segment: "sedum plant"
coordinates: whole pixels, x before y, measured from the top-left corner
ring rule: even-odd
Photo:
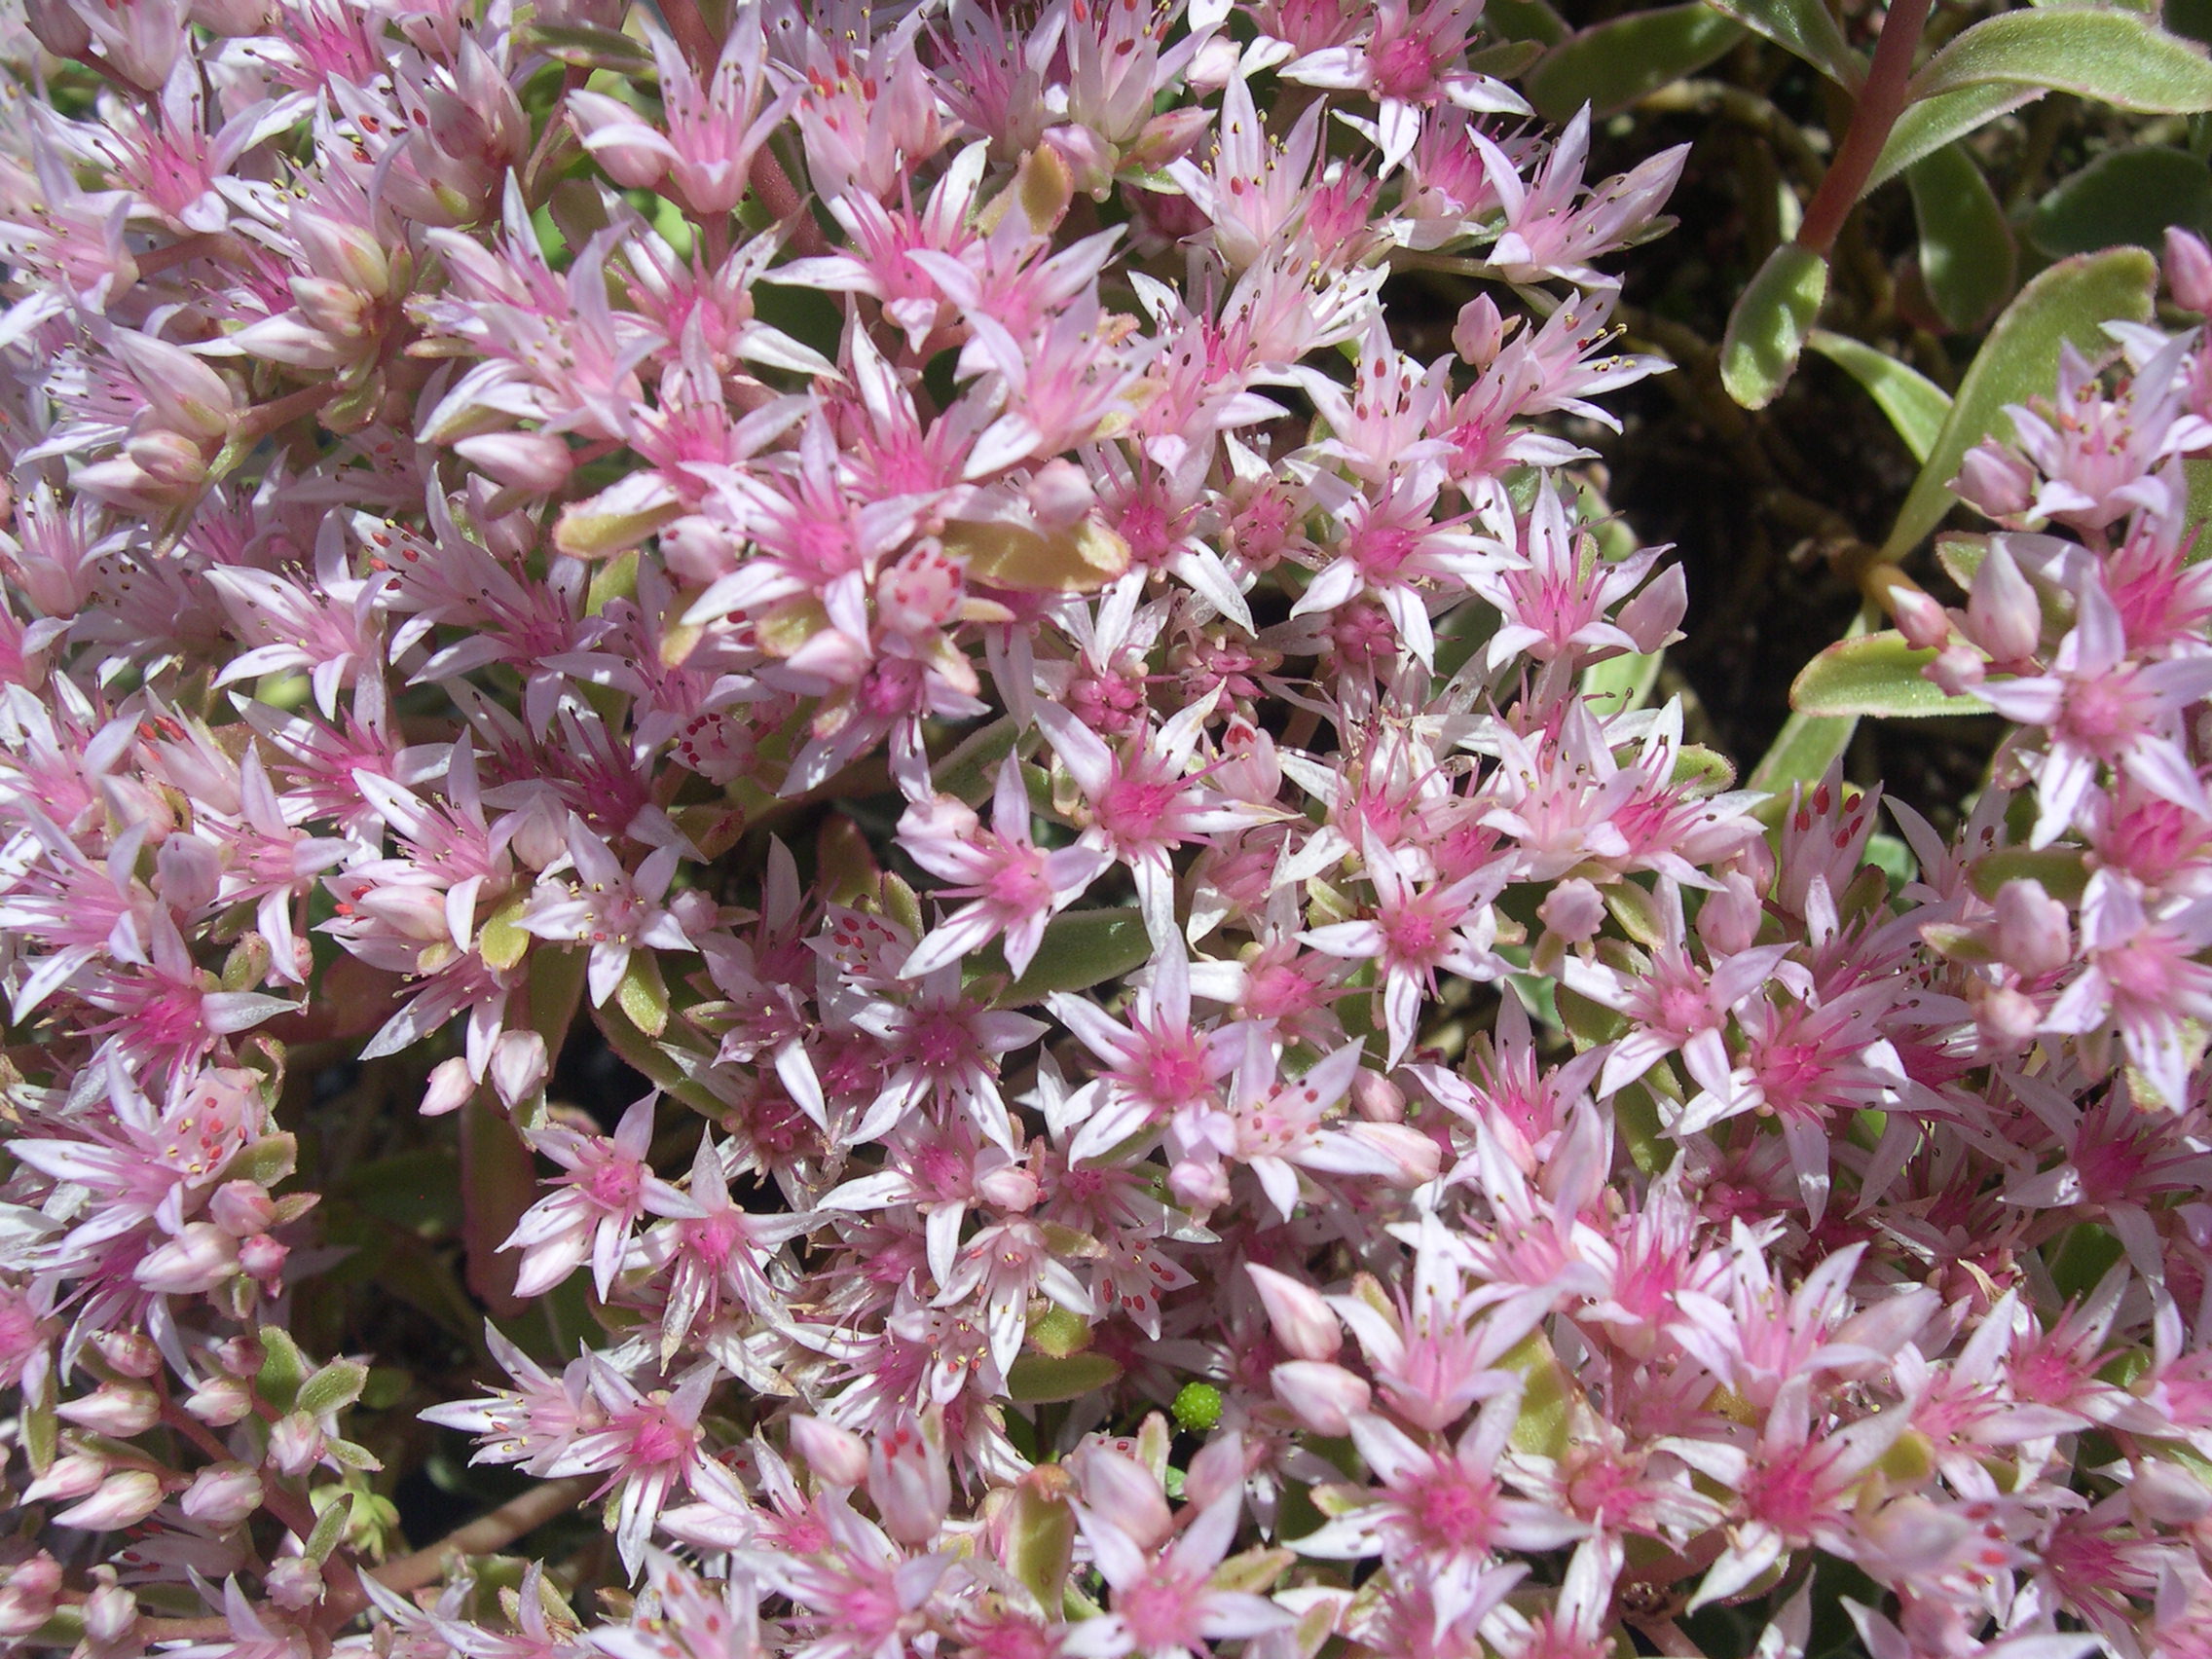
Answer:
[[[1895,804],[1906,859],[1839,773],[1754,793],[1648,694],[1686,608],[1681,575],[1611,522],[1581,463],[1604,395],[1661,366],[1617,346],[1618,252],[1656,230],[1681,153],[1593,176],[1587,116],[1541,126],[1509,80],[1528,60],[1468,4],[949,4],[30,0],[0,33],[14,78],[0,131],[0,439],[10,459],[0,618],[0,1380],[10,1391],[0,1641],[84,1659],[564,1659],[1669,1654],[2184,1655],[2212,1628],[2204,1048],[2212,1021],[2207,617],[2187,470],[2212,444],[2206,347],[2152,324],[2148,256],[2106,254],[2051,278],[2094,316],[2040,397],[1961,387],[1912,541],[1959,492],[2000,528],[1946,544],[1964,608],[1889,581],[1899,632],[1846,644],[1808,675],[1808,719],[1967,698],[2012,722],[1990,784],[1952,841]],[[1433,362],[1392,340],[1393,268],[1441,260],[1480,282]],[[2212,253],[2184,237],[2167,253],[2176,304],[2212,301]],[[599,1116],[575,1081],[595,1056],[636,1081]],[[2010,444],[1966,424],[2011,401]]]

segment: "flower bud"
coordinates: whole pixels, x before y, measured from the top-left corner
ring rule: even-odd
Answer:
[[[371,332],[372,300],[350,285],[327,277],[295,276],[288,282],[300,318],[332,343],[350,344],[366,340]]]
[[[97,1334],[92,1339],[92,1345],[109,1366],[125,1377],[139,1380],[150,1379],[163,1369],[163,1358],[157,1346],[140,1332],[112,1331]]]
[[[91,30],[78,11],[68,0],[26,0],[25,18],[29,31],[41,46],[57,57],[78,58],[90,52],[92,42]]]
[[[1349,1091],[1351,1105],[1357,1116],[1370,1123],[1402,1123],[1405,1113],[1406,1098],[1402,1088],[1386,1077],[1364,1068],[1354,1073]]]
[[[258,1183],[246,1180],[237,1180],[223,1184],[210,1199],[209,1214],[215,1225],[234,1236],[241,1238],[265,1232],[275,1219],[276,1205],[268,1192]]]
[[[1948,610],[1933,596],[1916,586],[1907,586],[1900,583],[1890,588],[1887,595],[1892,615],[1908,645],[1916,649],[1939,649],[1948,643],[1951,631],[1951,619]]]
[[[2034,999],[2011,987],[1989,985],[1972,996],[1973,1012],[1977,1033],[1986,1047],[2000,1053],[2017,1053],[2032,1042],[2041,1028],[2042,1014]]]
[[[110,1471],[106,1460],[92,1453],[75,1452],[64,1454],[50,1463],[45,1474],[34,1479],[23,1491],[24,1501],[67,1500],[81,1497],[96,1490]]]
[[[266,1233],[241,1240],[239,1249],[239,1266],[243,1272],[273,1291],[279,1280],[283,1265],[289,1254],[289,1247]]]
[[[1441,1171],[1442,1150],[1434,1139],[1422,1131],[1401,1124],[1366,1123],[1351,1124],[1345,1132],[1370,1152],[1379,1153],[1395,1166],[1383,1179],[1398,1187],[1409,1190],[1434,1180]]]
[[[1367,1382],[1334,1363],[1299,1360],[1278,1365],[1269,1374],[1275,1396],[1308,1430],[1330,1438],[1348,1434],[1352,1417],[1367,1410],[1373,1394]]]
[[[1227,1172],[1218,1161],[1205,1161],[1194,1159],[1184,1159],[1172,1165],[1167,1176],[1169,1189],[1181,1205],[1201,1214],[1227,1203],[1231,1196]]]
[[[669,141],[647,125],[638,111],[610,95],[579,90],[568,93],[567,114],[571,126],[585,148],[615,183],[626,189],[652,189],[669,167]]]
[[[337,281],[376,301],[389,294],[391,279],[390,261],[379,239],[363,226],[345,222],[309,209],[295,209],[290,220],[290,231],[316,276]]]
[[[56,1409],[57,1417],[91,1431],[123,1440],[144,1432],[160,1419],[160,1400],[151,1388],[112,1382],[101,1384],[92,1394],[61,1403]]]
[[[208,457],[197,441],[179,432],[158,427],[132,433],[123,445],[123,459],[141,475],[132,489],[141,496],[167,500],[185,500],[206,478]]]
[[[1954,489],[1960,497],[1991,519],[2001,519],[2026,513],[2035,496],[2035,474],[2026,460],[2014,452],[1994,443],[1982,443],[1964,456]]]
[[[1287,1353],[1300,1360],[1332,1360],[1342,1346],[1342,1330],[1337,1317],[1316,1290],[1299,1279],[1255,1263],[1247,1263],[1246,1271],[1256,1287],[1278,1343]]]
[[[2034,587],[2020,571],[2000,538],[1993,539],[1970,588],[1965,634],[1997,664],[2008,664],[2031,659],[2038,646],[2042,629],[2042,610]]]
[[[842,1488],[857,1488],[868,1477],[869,1450],[861,1437],[846,1429],[811,1416],[794,1416],[789,1423],[792,1447],[825,1484]]]
[[[133,1278],[144,1288],[163,1295],[195,1295],[207,1293],[232,1275],[238,1269],[237,1239],[210,1222],[188,1223],[173,1239],[151,1252],[133,1268]]]
[[[1502,348],[1508,329],[1500,310],[1489,295],[1483,294],[1470,301],[1460,310],[1453,334],[1453,343],[1462,359],[1478,369],[1487,368]]]
[[[170,835],[164,839],[154,858],[161,896],[175,911],[193,915],[214,903],[218,894],[221,876],[220,857],[214,846],[192,835]]]
[[[38,1630],[54,1613],[63,1583],[63,1572],[55,1558],[43,1550],[15,1567],[0,1593],[0,1638],[21,1639]]]
[[[203,1384],[184,1400],[184,1407],[196,1419],[211,1427],[227,1427],[241,1420],[253,1412],[253,1399],[250,1385],[242,1379],[219,1376]]]
[[[1996,922],[1994,943],[2000,959],[2027,979],[2034,979],[2058,971],[2072,960],[2070,918],[2065,904],[2047,895],[2039,881],[2015,878],[2005,883],[1995,900]]]
[[[273,1564],[264,1576],[265,1586],[272,1601],[287,1610],[298,1611],[313,1605],[321,1600],[324,1586],[321,1567],[317,1563],[303,1556],[281,1558]]]
[[[1187,85],[1202,92],[1215,92],[1227,86],[1236,73],[1240,53],[1237,42],[1224,32],[1209,37],[1192,59],[1185,75]]]
[[[533,1030],[504,1032],[495,1046],[488,1070],[498,1098],[509,1111],[515,1111],[534,1096],[542,1086],[548,1073],[547,1050],[543,1038]]]
[[[995,1168],[978,1176],[975,1183],[975,1192],[985,1201],[1003,1212],[1024,1213],[1037,1202],[1041,1190],[1037,1178],[1025,1168],[1010,1164]]]
[[[194,1521],[223,1531],[240,1525],[262,1505],[264,1494],[262,1479],[257,1469],[240,1462],[225,1462],[201,1469],[179,1502],[184,1513]]]
[[[1750,948],[1755,941],[1763,914],[1761,900],[1749,875],[1739,869],[1723,875],[1720,888],[1707,895],[1694,923],[1700,939],[1716,956],[1728,956]]]
[[[112,1531],[134,1526],[152,1513],[161,1503],[165,1494],[161,1479],[148,1470],[133,1468],[111,1473],[88,1497],[52,1517],[55,1524],[91,1531]]]
[[[906,1411],[875,1436],[868,1455],[868,1490],[887,1533],[908,1547],[925,1547],[936,1540],[950,1505],[950,1479],[936,1424]]]
[[[313,1418],[305,1412],[294,1411],[278,1420],[271,1430],[268,1447],[269,1461],[286,1476],[303,1476],[322,1458],[326,1438]]]
[[[551,434],[517,431],[483,435],[461,439],[452,447],[460,455],[500,484],[532,494],[549,494],[565,484],[573,466],[567,442]]]
[[[424,1096],[419,1107],[421,1116],[433,1117],[450,1114],[464,1105],[476,1088],[463,1056],[454,1056],[433,1067],[427,1079]]]
[[[2212,250],[2201,237],[2175,225],[2166,231],[2162,264],[2166,286],[2175,303],[2186,310],[2201,313],[2212,313]]]
[[[238,401],[229,384],[199,356],[171,343],[135,331],[115,330],[111,349],[144,392],[158,427],[200,443],[215,443],[225,437],[238,411]]]
[[[1064,530],[1082,520],[1095,505],[1095,493],[1086,471],[1064,459],[1056,458],[1038,466],[1024,488],[1024,498],[1041,527],[1049,531]]]
[[[1101,201],[1110,191],[1119,161],[1113,144],[1091,128],[1070,124],[1049,129],[1043,135],[1043,149],[1034,153],[1035,159],[1057,158],[1071,186]],[[1053,224],[1038,224],[1034,228],[1043,233],[1053,228]]]
[[[1604,896],[1596,885],[1584,878],[1577,877],[1560,881],[1538,906],[1537,915],[1548,930],[1569,942],[1583,942],[1595,937],[1604,923],[1605,912]]]
[[[1980,686],[1986,678],[1986,666],[1981,654],[1966,644],[1955,644],[1942,649],[1925,671],[1928,678],[1942,690],[1951,695],[1970,694]]]
[[[88,1643],[96,1649],[115,1647],[124,1642],[137,1623],[139,1612],[135,1595],[109,1578],[92,1591],[84,1603],[85,1634]]]

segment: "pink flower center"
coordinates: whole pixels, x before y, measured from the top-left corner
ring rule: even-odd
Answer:
[[[1415,102],[1432,92],[1436,83],[1436,54],[1427,39],[1410,35],[1385,43],[1379,43],[1369,50],[1376,92],[1382,97]]]
[[[1486,1483],[1479,1487],[1455,1465],[1440,1468],[1417,1487],[1408,1506],[1424,1545],[1456,1551],[1480,1551],[1488,1546],[1492,1526],[1491,1501],[1494,1490]]]
[[[579,1183],[588,1198],[596,1205],[610,1212],[627,1213],[636,1209],[642,1191],[643,1177],[641,1167],[633,1161],[616,1156],[608,1158],[583,1174]]]

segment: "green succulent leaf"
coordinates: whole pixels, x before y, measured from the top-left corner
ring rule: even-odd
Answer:
[[[1791,706],[1798,712],[1817,716],[1903,718],[1986,713],[1988,707],[1975,698],[1948,695],[1921,673],[1936,654],[1933,649],[1914,649],[1897,632],[1887,630],[1836,643],[1818,655],[1801,671],[1791,688]]]
[[[1905,173],[1915,208],[1922,275],[1939,314],[1953,331],[1968,332],[1979,328],[2009,296],[2016,278],[2016,253],[2011,230],[1980,168],[1963,145],[1955,140],[1915,163]]]
[[[1600,117],[1623,108],[1646,94],[1697,71],[1744,38],[1745,26],[1702,0],[1687,4],[1629,13],[1580,32],[1557,46],[1530,73],[1524,85],[1531,102],[1548,120],[1565,121],[1587,102]]]
[[[1761,408],[1772,401],[1788,382],[1826,293],[1827,268],[1823,257],[1791,242],[1774,250],[1732,310],[1722,344],[1720,369],[1723,386],[1734,401],[1747,408]]]
[[[2115,10],[2033,9],[2006,12],[1976,23],[1954,38],[1922,68],[1909,89],[1912,98],[1925,99],[1976,85],[2003,84],[2066,92],[2131,113],[2191,114],[2212,109],[2212,62],[2198,44],[2168,33],[2140,16]]]
[[[1847,90],[1856,92],[1865,78],[1867,63],[1863,55],[1851,47],[1827,6],[1820,0],[1710,0],[1713,8],[1799,57]]]
[[[2003,81],[1971,85],[1912,101],[1895,123],[1861,193],[1862,199],[1916,162],[2004,115],[2030,104],[2044,95],[2044,88]]]
[[[2170,225],[2202,230],[2212,225],[2212,171],[2203,160],[2181,149],[2146,146],[2108,152],[2061,181],[2041,200],[2025,228],[2029,240],[2042,252],[2056,257],[2127,243],[2157,248]]]

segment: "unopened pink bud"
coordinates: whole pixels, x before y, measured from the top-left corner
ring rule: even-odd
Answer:
[[[1351,1418],[1367,1409],[1373,1396],[1368,1382],[1335,1363],[1300,1360],[1275,1366],[1270,1375],[1275,1396],[1308,1430],[1330,1438],[1348,1434]]]
[[[142,475],[135,488],[139,494],[183,498],[206,478],[208,457],[198,442],[182,433],[157,427],[131,434],[123,445],[123,458]]]
[[[447,1115],[461,1108],[474,1091],[475,1082],[471,1077],[464,1056],[454,1056],[433,1067],[426,1081],[424,1096],[419,1107],[421,1116],[431,1117]]]
[[[90,51],[92,41],[91,30],[75,7],[66,0],[25,0],[25,21],[34,39],[56,57],[79,58]]]
[[[1595,937],[1604,920],[1605,911],[1604,896],[1596,885],[1582,877],[1566,879],[1555,886],[1538,907],[1538,917],[1549,931],[1570,942],[1583,942]]]
[[[1763,914],[1761,900],[1750,876],[1739,869],[1723,875],[1720,889],[1708,895],[1701,906],[1695,924],[1700,939],[1717,956],[1731,955],[1751,947],[1756,939]]]
[[[2201,237],[2175,225],[2166,231],[2162,264],[2166,286],[2175,303],[2186,310],[2201,313],[2212,313],[2212,249]]]
[[[298,1611],[313,1605],[321,1600],[324,1588],[322,1570],[318,1564],[304,1557],[286,1557],[275,1562],[264,1576],[265,1586],[272,1602],[288,1610]]]
[[[184,1400],[185,1409],[198,1420],[211,1427],[227,1427],[240,1421],[252,1413],[253,1401],[250,1385],[241,1379],[224,1377],[211,1380],[197,1389]]]
[[[106,1460],[90,1453],[66,1453],[50,1463],[45,1474],[33,1480],[22,1492],[25,1501],[38,1502],[55,1499],[69,1500],[81,1497],[96,1490],[110,1473]]]
[[[549,1071],[546,1043],[535,1031],[505,1031],[495,1045],[488,1072],[500,1101],[511,1112],[532,1099],[542,1087]]]
[[[173,344],[140,333],[119,329],[112,337],[112,349],[148,398],[148,411],[163,428],[201,443],[216,442],[227,434],[239,404],[228,383],[201,357]]]
[[[1954,486],[1957,495],[1990,518],[2003,519],[2026,512],[2035,496],[2035,476],[2027,461],[2017,454],[1993,443],[1984,443],[1967,452]]]
[[[38,1630],[54,1613],[64,1579],[60,1567],[52,1556],[43,1551],[15,1567],[0,1594],[0,1637],[20,1639]]]
[[[874,1437],[868,1456],[868,1490],[887,1533],[908,1547],[923,1547],[935,1541],[951,1504],[949,1475],[937,1428],[908,1410]]]
[[[567,109],[570,124],[592,156],[616,183],[626,189],[650,189],[659,182],[669,166],[669,142],[649,127],[636,110],[609,95],[578,90],[568,94]]]
[[[269,1460],[284,1475],[298,1477],[313,1469],[324,1455],[325,1436],[313,1418],[307,1413],[295,1411],[280,1419],[271,1430],[268,1446]]]
[[[2038,880],[2015,879],[2005,882],[1995,900],[1996,922],[1995,946],[2001,959],[2027,979],[2037,978],[2065,967],[2073,957],[2069,913],[2065,904],[2048,895]]]
[[[126,1331],[102,1332],[92,1338],[93,1346],[110,1367],[125,1377],[140,1380],[150,1379],[162,1369],[164,1361],[158,1346],[142,1333]]]
[[[90,1496],[52,1517],[55,1524],[91,1531],[113,1531],[136,1525],[160,1506],[165,1494],[161,1479],[146,1469],[126,1469],[109,1475]]]
[[[1191,61],[1185,77],[1189,86],[1201,92],[1215,92],[1227,86],[1236,73],[1240,53],[1237,42],[1226,34],[1215,34],[1207,40]]]
[[[1352,1124],[1345,1131],[1371,1151],[1380,1153],[1395,1165],[1390,1174],[1382,1177],[1400,1188],[1413,1189],[1435,1179],[1441,1171],[1442,1150],[1430,1135],[1403,1124],[1366,1123]]]
[[[1893,617],[1907,645],[1916,649],[1938,649],[1948,643],[1952,626],[1949,612],[1935,597],[1916,587],[1896,586],[1891,589],[1888,596]]]
[[[276,1204],[266,1189],[256,1182],[238,1180],[225,1183],[211,1198],[209,1208],[210,1219],[225,1232],[241,1238],[266,1231],[275,1218]]]
[[[1025,1212],[1037,1202],[1042,1191],[1036,1177],[1027,1170],[1017,1165],[1004,1165],[979,1175],[974,1184],[977,1195],[1001,1211],[1015,1213]]]
[[[1929,680],[1950,695],[1971,694],[1982,684],[1986,677],[1986,662],[1978,651],[1964,644],[1956,644],[1943,648],[1924,672]]]
[[[202,1295],[227,1280],[238,1268],[237,1239],[212,1223],[197,1222],[186,1225],[173,1239],[148,1254],[132,1271],[138,1284],[160,1295]]]
[[[130,1634],[138,1619],[139,1611],[135,1595],[115,1582],[104,1582],[92,1591],[84,1603],[85,1633],[89,1643],[96,1648],[110,1648],[122,1643]]]
[[[548,494],[562,487],[573,467],[569,446],[557,436],[520,431],[483,435],[460,440],[454,445],[455,451],[499,483],[534,494]]]
[[[1183,157],[1211,127],[1214,119],[1212,111],[1194,106],[1169,110],[1154,116],[1146,123],[1130,145],[1124,159],[1128,164],[1157,170]]]
[[[61,1403],[56,1409],[57,1417],[92,1432],[125,1439],[143,1433],[160,1419],[160,1400],[152,1389],[141,1386],[111,1382],[102,1384],[91,1394]]]
[[[1041,525],[1050,530],[1065,529],[1083,519],[1095,505],[1096,497],[1087,472],[1068,461],[1055,458],[1037,468],[1024,488],[1024,498]]]
[[[1169,1188],[1179,1203],[1188,1209],[1202,1213],[1226,1204],[1231,1196],[1227,1171],[1219,1162],[1196,1159],[1183,1159],[1170,1167],[1167,1179]]]
[[[289,1247],[268,1234],[261,1234],[240,1241],[239,1248],[239,1265],[242,1272],[265,1286],[274,1287],[279,1279],[283,1265],[289,1254]]]
[[[1670,565],[1621,608],[1615,622],[1631,637],[1640,652],[1656,653],[1681,637],[1678,630],[1687,608],[1686,579],[1681,565]]]
[[[1371,1123],[1402,1123],[1405,1114],[1406,1098],[1403,1089],[1387,1078],[1376,1072],[1362,1069],[1354,1073],[1349,1092],[1352,1108],[1359,1117]]]
[[[2000,538],[1994,539],[1973,577],[1969,596],[1967,636],[1998,665],[2031,659],[2041,639],[2042,611],[2034,587],[2020,571]]]
[[[332,342],[353,342],[363,340],[371,333],[373,300],[350,284],[327,277],[295,276],[287,283],[301,318]]]
[[[1503,347],[1508,326],[1497,304],[1486,293],[1470,301],[1460,310],[1453,334],[1453,343],[1462,359],[1478,369],[1488,367]]]
[[[292,234],[317,276],[341,282],[371,299],[382,299],[389,292],[391,276],[389,259],[378,238],[363,226],[338,220],[309,209],[297,209],[289,222]]]
[[[2015,989],[2004,986],[1989,986],[1972,998],[1976,1031],[1986,1046],[2000,1052],[2010,1053],[2023,1050],[2038,1034],[2043,1018],[2035,1000]]]
[[[1110,190],[1120,161],[1113,145],[1091,128],[1070,124],[1053,128],[1044,132],[1043,141],[1064,164],[1076,189],[1101,200]]]
[[[1297,1278],[1258,1264],[1246,1264],[1246,1270],[1259,1294],[1278,1343],[1286,1352],[1301,1360],[1332,1360],[1342,1346],[1342,1330],[1337,1317],[1316,1290]]]
[[[1173,1531],[1174,1521],[1160,1483],[1146,1466],[1120,1453],[1095,1444],[1081,1453],[1076,1470],[1085,1504],[1132,1539],[1141,1550],[1152,1551]]]
[[[791,1447],[826,1485],[855,1489],[867,1479],[869,1458],[866,1443],[851,1431],[810,1416],[796,1416],[790,1420]]]
[[[259,1471],[240,1462],[227,1462],[201,1469],[179,1502],[184,1513],[196,1521],[222,1531],[239,1525],[260,1508],[265,1494]]]

